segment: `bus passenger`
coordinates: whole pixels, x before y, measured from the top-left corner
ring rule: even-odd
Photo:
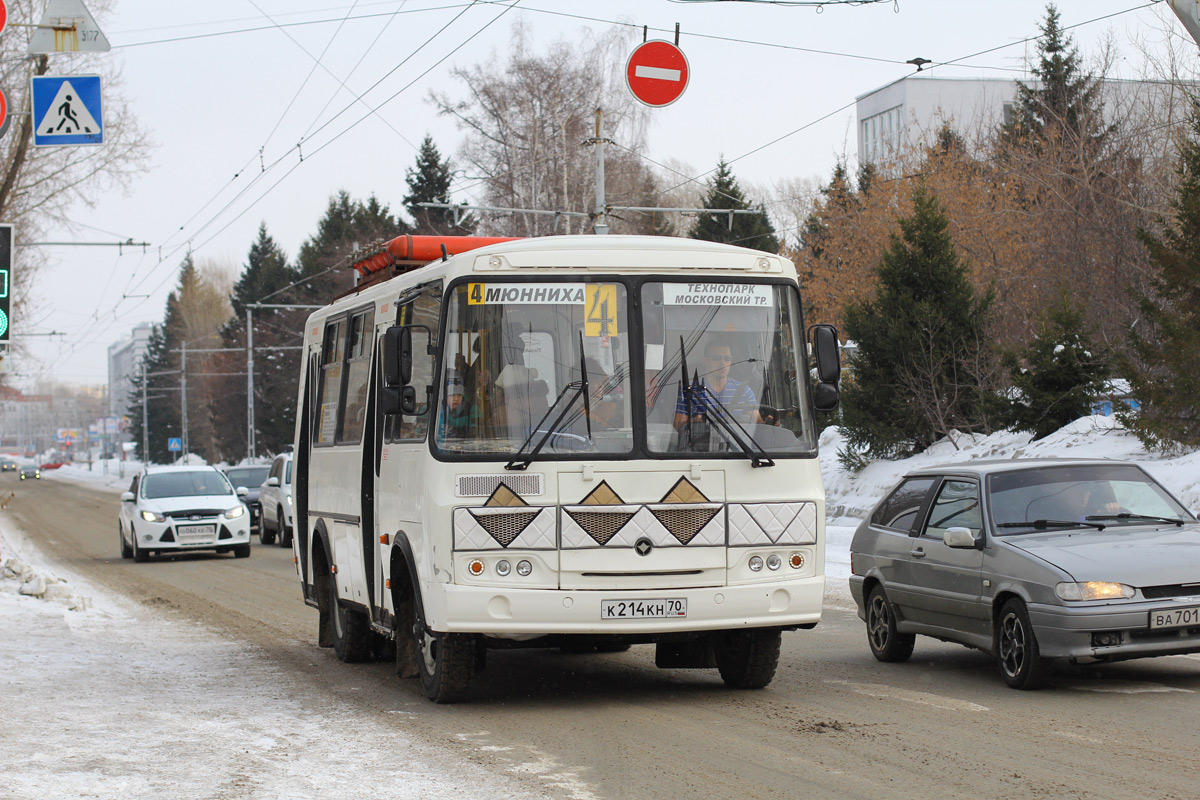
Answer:
[[[709,409],[717,405],[711,401],[713,396],[727,409],[739,417],[744,415],[744,409],[750,408],[749,421],[756,423],[762,422],[757,409],[758,404],[756,394],[748,385],[729,377],[732,361],[732,349],[725,341],[716,338],[708,340],[704,349],[703,367],[699,374],[701,389],[690,391],[691,422],[709,422]],[[689,400],[682,386],[677,397],[674,424],[675,430],[682,430],[688,422]]]
[[[442,439],[451,438],[465,438],[471,436],[474,428],[478,425],[481,416],[477,404],[466,402],[463,379],[456,372],[451,372],[447,375],[445,406],[443,414]]]

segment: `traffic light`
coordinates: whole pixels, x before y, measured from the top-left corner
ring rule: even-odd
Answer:
[[[8,342],[10,338],[11,322],[11,312],[10,308],[12,280],[12,253],[13,237],[11,225],[0,225],[0,342]]]

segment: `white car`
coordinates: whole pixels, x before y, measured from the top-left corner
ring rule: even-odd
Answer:
[[[122,494],[119,515],[120,548],[122,557],[144,562],[154,553],[215,550],[219,553],[232,551],[237,558],[250,556],[250,518],[240,496],[223,473],[214,467],[177,466],[173,467],[150,467],[135,476],[129,491]]]
[[[275,456],[267,481],[262,484],[259,499],[261,510],[261,536],[263,543],[272,543],[277,537],[280,547],[291,547],[293,531],[292,470],[293,456],[290,452]]]

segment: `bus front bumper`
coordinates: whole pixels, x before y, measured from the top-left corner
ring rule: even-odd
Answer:
[[[575,590],[525,589],[437,584],[423,586],[425,614],[430,627],[438,631],[502,635],[589,634],[646,634],[712,631],[745,628],[813,626],[820,620],[825,578],[821,575],[804,579],[707,588],[632,590]],[[677,609],[679,599],[686,604],[685,614],[666,617],[614,617],[614,613]],[[605,601],[631,604],[616,608]]]

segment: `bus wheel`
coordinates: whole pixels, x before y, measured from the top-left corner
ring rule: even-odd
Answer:
[[[748,630],[725,631],[717,635],[713,643],[719,672],[727,687],[741,689],[756,689],[766,687],[773,678],[778,664],[782,633],[778,630],[752,629]]]
[[[345,608],[337,598],[333,574],[328,574],[327,579],[328,586],[326,596],[330,605],[330,622],[333,649],[338,658],[345,663],[359,663],[370,660],[374,651],[369,622],[365,614]]]
[[[450,633],[440,633],[428,631],[422,621],[418,620],[413,629],[417,652],[417,666],[424,689],[429,699],[437,703],[454,703],[466,699],[470,692],[479,659],[477,638],[473,634]]]

